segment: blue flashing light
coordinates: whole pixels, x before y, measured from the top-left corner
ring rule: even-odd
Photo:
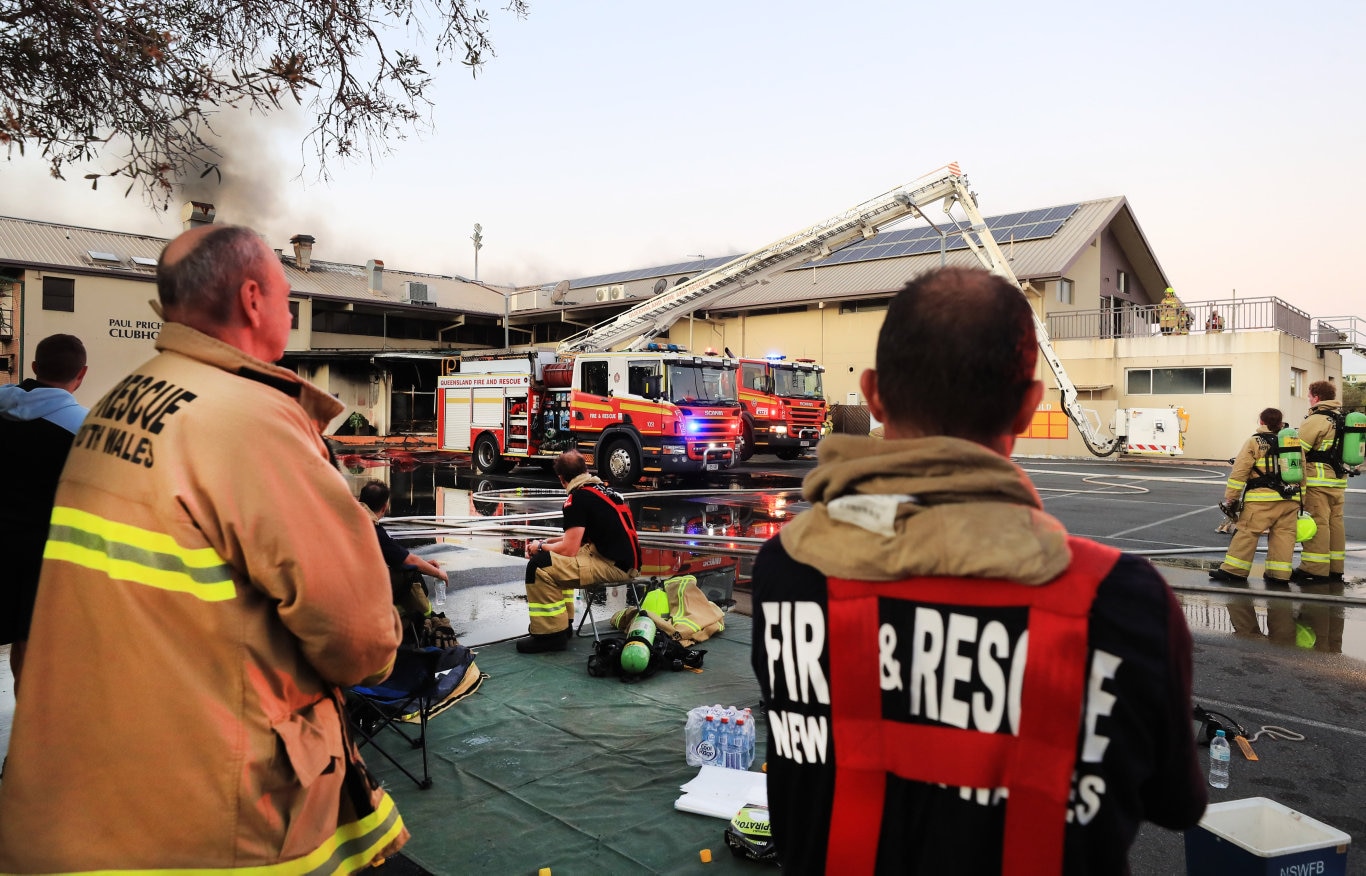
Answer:
[[[669,343],[666,348],[668,352],[686,352],[686,350],[677,344]]]
[[[661,351],[662,349],[660,344],[656,342],[649,342],[646,347],[646,351],[655,352]]]
[[[785,361],[787,357],[785,355],[775,354],[772,353],[765,356],[766,361],[775,362]]]

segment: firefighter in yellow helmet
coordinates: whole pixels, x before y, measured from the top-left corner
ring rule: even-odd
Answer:
[[[1159,322],[1161,333],[1168,335],[1173,333],[1178,325],[1178,317],[1180,302],[1172,288],[1168,286],[1165,290],[1164,296],[1158,306]]]

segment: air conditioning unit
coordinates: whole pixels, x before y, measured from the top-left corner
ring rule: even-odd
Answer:
[[[429,301],[429,296],[428,284],[422,282],[412,281],[405,281],[403,284],[405,295],[408,301],[426,303]]]
[[[598,287],[596,290],[596,300],[600,302],[610,300],[611,287]]]
[[[0,355],[0,372],[5,373],[13,373],[13,356],[9,355]]]
[[[615,284],[608,287],[610,291],[610,300],[620,300],[625,298],[625,288],[623,284]]]

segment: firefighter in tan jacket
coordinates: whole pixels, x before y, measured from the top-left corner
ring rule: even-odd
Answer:
[[[155,355],[94,405],[74,443],[57,492],[26,665],[0,797],[0,873],[251,869],[254,874],[351,872],[401,845],[408,835],[390,798],[371,783],[347,734],[336,687],[388,674],[401,635],[384,564],[369,520],[331,460],[320,431],[342,408],[335,400],[271,362],[282,356],[289,329],[288,284],[278,259],[253,231],[229,226],[208,226],[188,231],[166,246],[157,272],[164,318]]]
[[[1284,425],[1281,410],[1268,408],[1260,412],[1258,430],[1245,442],[1234,462],[1226,484],[1225,504],[1242,500],[1243,506],[1236,522],[1236,530],[1222,564],[1208,575],[1211,580],[1232,583],[1247,582],[1261,533],[1267,532],[1267,552],[1264,570],[1265,581],[1284,583],[1290,579],[1296,535],[1296,521],[1300,507],[1294,493],[1285,489],[1277,468],[1277,456],[1274,451],[1278,433]]]

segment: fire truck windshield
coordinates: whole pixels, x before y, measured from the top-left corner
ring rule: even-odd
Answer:
[[[775,388],[775,395],[785,398],[809,398],[814,399],[823,398],[822,371],[778,367],[774,368]]]
[[[671,401],[675,404],[695,403],[739,405],[735,368],[724,368],[718,365],[695,365],[691,363],[669,363],[666,367],[668,384],[667,391]]]

